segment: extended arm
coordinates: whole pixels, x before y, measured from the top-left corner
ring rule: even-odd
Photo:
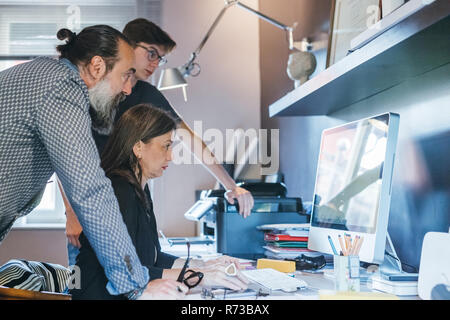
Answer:
[[[81,248],[81,244],[79,240],[79,237],[82,231],[82,227],[78,220],[74,211],[66,195],[59,179],[57,179],[58,183],[58,187],[59,187],[65,208],[66,212],[66,235],[68,239],[69,243],[78,248]]]
[[[239,204],[239,211],[242,216],[245,217],[249,216],[254,204],[254,201],[251,193],[243,188],[237,186],[232,177],[228,174],[224,168],[218,161],[214,155],[200,137],[182,120],[179,127],[187,132],[188,132],[191,138],[189,143],[185,143],[185,145],[203,164],[216,179],[224,186],[227,191],[225,195],[228,201],[233,204],[234,202],[234,198],[236,198]],[[201,148],[195,148],[196,145],[201,145]]]
[[[141,265],[120,214],[118,205],[109,180],[105,176],[103,171],[100,167],[100,160],[91,133],[91,124],[88,110],[81,104],[87,99],[77,84],[72,81],[58,83],[44,98],[36,119],[37,126],[42,142],[45,146],[50,159],[67,196],[83,227],[84,231],[99,259],[109,280],[108,289],[111,294],[120,294],[145,288],[149,280],[147,268]]]

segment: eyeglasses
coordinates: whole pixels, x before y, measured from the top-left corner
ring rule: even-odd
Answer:
[[[205,275],[201,272],[199,272],[189,269],[188,269],[185,274],[185,276],[183,282],[189,289],[196,287],[202,280],[204,276]]]
[[[154,49],[149,49],[142,45],[136,44],[136,46],[140,47],[146,50],[148,54],[148,57],[147,57],[149,61],[154,61],[158,59],[159,59],[159,64],[157,65],[161,66],[167,63],[167,59],[164,57],[159,55],[157,51]]]
[[[189,266],[190,256],[190,242],[186,242],[187,246],[188,255],[184,265],[177,279],[178,282],[182,282],[183,283],[190,289],[195,287],[200,283],[204,276],[205,275],[201,272],[197,272],[193,270],[190,269],[186,270]]]

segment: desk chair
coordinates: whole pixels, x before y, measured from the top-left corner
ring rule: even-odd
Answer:
[[[67,300],[71,300],[71,295],[63,293],[68,286],[71,276],[71,270],[60,265],[43,262],[30,261],[18,259],[12,259],[0,267],[0,299],[23,299]]]

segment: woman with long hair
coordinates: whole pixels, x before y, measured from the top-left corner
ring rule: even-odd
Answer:
[[[151,179],[162,176],[172,158],[172,145],[176,127],[176,121],[166,112],[146,104],[140,104],[126,111],[116,124],[101,156],[101,165],[111,182],[117,198],[123,218],[140,260],[142,264],[148,268],[150,279],[172,279],[184,283],[189,289],[195,285],[222,286],[237,290],[246,288],[248,283],[245,277],[237,269],[237,275],[230,277],[225,271],[225,266],[234,263],[239,267],[238,259],[224,256],[206,263],[198,260],[190,260],[189,263],[184,259],[162,252],[159,242],[152,200],[147,182]],[[102,267],[84,234],[80,235],[81,248],[75,264],[80,268],[81,282],[81,288],[70,290],[74,299],[120,299],[124,297],[110,295],[107,288],[107,279]],[[111,235],[111,241],[114,241],[114,235]],[[196,270],[185,270],[189,267]]]

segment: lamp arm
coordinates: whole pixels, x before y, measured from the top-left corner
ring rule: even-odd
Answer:
[[[288,35],[289,49],[294,49],[293,31],[297,23],[295,23],[293,27],[288,26],[279,22],[278,21],[263,14],[249,7],[238,1],[236,1],[232,3],[234,3],[238,6],[256,15],[260,18],[268,22],[277,27],[286,31]]]
[[[200,52],[212,33],[216,27],[226,11],[232,4],[228,3],[222,8],[222,9],[216,18],[206,34],[197,48],[194,52],[195,56],[197,56]]]
[[[247,6],[236,0],[225,0],[225,5],[220,12],[204,37],[195,51],[191,55],[190,60],[180,68],[180,70],[184,77],[191,75],[191,72],[195,65],[195,60],[204,46],[226,11],[229,8],[234,5],[236,5],[256,15],[260,18],[270,23],[275,26],[284,30],[288,33],[289,48],[294,50],[293,31],[296,24],[292,27],[283,24],[253,9]]]
[[[227,2],[218,15],[197,48],[191,55],[190,60],[180,68],[182,73],[185,77],[190,75],[191,72],[194,67],[194,62],[197,57],[209,38],[221,19],[228,8],[234,4],[235,3],[229,3]]]
[[[235,4],[240,7],[258,16],[262,19],[282,29],[287,31],[292,28],[277,21],[253,9],[249,7],[238,1],[236,1]]]

